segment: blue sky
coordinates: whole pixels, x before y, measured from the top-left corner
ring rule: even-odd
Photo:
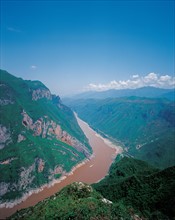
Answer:
[[[46,84],[52,92],[62,96],[79,92],[86,90],[102,90],[112,88],[125,88],[129,87],[134,88],[135,83],[139,86],[150,85],[157,85],[160,87],[173,87],[174,67],[174,1],[87,1],[1,1],[1,68],[4,69],[17,76],[26,79],[39,80]]]

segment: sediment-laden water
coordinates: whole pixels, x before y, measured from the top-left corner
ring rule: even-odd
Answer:
[[[41,189],[33,191],[32,195],[26,195],[21,203],[17,204],[11,208],[0,208],[0,219],[3,219],[11,215],[18,210],[32,206],[50,196],[57,192],[67,185],[73,182],[79,181],[91,184],[97,182],[106,176],[108,172],[110,166],[117,154],[121,153],[122,150],[120,146],[116,146],[112,144],[109,140],[105,139],[98,134],[92,129],[90,128],[88,124],[83,121],[76,116],[78,123],[88,139],[91,146],[93,150],[93,155],[90,160],[87,160],[75,167],[69,175],[64,178],[59,182],[55,182],[52,185],[43,187]]]

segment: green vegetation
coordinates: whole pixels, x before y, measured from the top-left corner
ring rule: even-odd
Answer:
[[[175,215],[175,167],[171,167],[161,171],[142,161],[127,157],[121,158],[117,157],[115,161],[110,168],[109,175],[107,176],[100,182],[91,186],[81,183],[74,183],[66,187],[51,197],[42,201],[35,206],[17,212],[8,219],[14,220],[21,219],[27,220],[44,219],[55,219],[66,220],[70,219],[81,220],[122,220],[120,219],[129,220],[137,219],[139,220],[143,219],[168,220],[174,219]]]
[[[66,187],[58,193],[51,197],[39,203],[35,206],[20,211],[10,217],[10,219],[16,220],[19,219],[29,220],[42,219],[56,219],[65,220],[72,219],[79,220],[100,219],[107,219],[105,220],[112,219],[120,219],[120,217],[124,217],[126,220],[131,218],[128,210],[124,206],[115,204],[111,204],[103,201],[103,197],[92,188],[88,185],[84,184],[80,182],[81,183],[74,183]]]
[[[4,189],[1,194],[1,202],[3,202],[17,198],[22,196],[22,194],[31,190],[60,177],[65,172],[69,172],[71,168],[87,157],[87,153],[84,153],[80,145],[79,149],[57,138],[52,124],[59,125],[61,129],[84,145],[90,155],[92,151],[87,139],[78,124],[72,111],[67,107],[62,104],[60,98],[57,96],[51,95],[50,91],[39,81],[26,81],[15,77],[5,71],[1,70],[0,73],[0,102],[1,106],[0,111],[0,127],[1,131],[0,154],[0,184],[2,189]],[[28,119],[28,125],[23,122],[24,116],[21,114],[25,111],[33,122],[31,123]],[[33,125],[37,120],[40,122],[39,127]],[[44,136],[44,130],[47,124],[47,131]],[[38,129],[39,134],[35,134]],[[49,128],[52,133],[49,134]],[[23,137],[20,141],[19,137]],[[58,171],[54,171],[57,167]]]
[[[170,167],[162,171],[156,169],[149,165],[145,162],[131,158],[125,157],[118,162],[117,160],[113,164],[110,169],[109,175],[105,179],[98,183],[92,186],[106,198],[114,202],[118,203],[122,202],[126,207],[129,206],[133,208],[137,212],[149,219],[173,219],[175,216],[175,167]]]
[[[100,182],[91,186],[81,183],[73,183],[51,197],[42,201],[35,206],[20,211],[11,216],[10,219],[55,219],[66,220],[71,219],[82,220],[110,220],[152,219],[159,220],[168,220],[175,219],[175,169],[174,165],[175,121],[175,103],[164,99],[155,99],[132,97],[126,98],[99,100],[73,100],[68,104],[77,112],[79,116],[90,124],[95,130],[113,140],[122,142],[125,149],[124,155],[132,155],[143,160],[137,160],[131,157],[118,156],[110,169],[109,174]],[[85,136],[79,127],[72,111],[61,103],[60,98],[51,94],[49,90],[39,81],[25,81],[15,77],[6,72],[1,70],[0,102],[1,106],[0,113],[0,133],[1,137],[0,148],[0,171],[1,203],[21,197],[25,193],[61,176],[70,171],[72,167],[87,157],[92,151]],[[71,145],[76,139],[75,146]],[[150,165],[144,161],[149,161]]]
[[[85,142],[89,148],[87,141],[74,116],[72,111],[66,106],[62,104],[58,96],[58,99],[54,96],[50,99],[43,98],[36,101],[32,100],[32,91],[35,89],[44,89],[49,91],[45,86],[45,85],[38,81],[31,81],[27,80],[27,81],[20,79],[22,78],[17,78],[3,70],[0,70],[0,83],[6,86],[1,86],[0,95],[2,99],[2,96],[5,100],[4,94],[9,97],[15,100],[13,105],[7,105],[1,106],[1,119],[3,124],[4,122],[6,126],[13,125],[22,120],[22,116],[21,113],[23,109],[31,116],[34,121],[43,116],[46,115],[51,119],[61,124],[62,129],[66,131],[78,139]],[[59,104],[60,108],[57,108]],[[12,117],[13,114],[16,117]]]
[[[166,168],[175,164],[175,153],[174,149],[175,139],[175,103],[166,99],[156,99],[136,97],[127,97],[123,98],[117,98],[113,99],[111,98],[103,100],[86,99],[78,100],[72,100],[66,103],[75,110],[82,119],[88,123],[98,132],[103,134],[103,133],[117,141],[119,141],[123,143],[126,153],[140,159],[147,161],[160,168]]]

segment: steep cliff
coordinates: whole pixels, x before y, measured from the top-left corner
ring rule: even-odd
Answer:
[[[7,202],[19,198],[30,191],[32,189],[36,189],[44,184],[46,184],[53,180],[61,177],[71,170],[71,168],[84,159],[89,157],[92,151],[85,136],[78,125],[73,113],[70,109],[62,104],[60,99],[58,96],[52,95],[48,88],[39,81],[27,81],[13,76],[5,71],[0,70],[0,75],[0,132],[0,189],[1,203]]]

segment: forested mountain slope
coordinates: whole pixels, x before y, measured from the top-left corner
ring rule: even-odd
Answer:
[[[0,72],[0,156],[0,191],[1,203],[18,198],[32,189],[35,189],[41,186],[61,177],[71,170],[71,168],[84,159],[89,157],[92,151],[84,134],[80,128],[76,120],[72,111],[62,103],[59,97],[51,94],[48,88],[39,81],[28,81],[18,78],[2,70]]]
[[[175,215],[175,180],[175,168],[171,167],[162,171],[159,170],[142,161],[125,157],[122,159],[117,158],[111,167],[108,176],[98,183],[91,186],[80,182],[69,185],[53,196],[39,203],[35,206],[20,211],[11,216],[10,219],[16,220],[21,219],[27,220],[32,219],[55,219],[66,220],[70,219],[79,220],[122,220],[120,219],[129,220],[143,220],[147,219],[164,220],[169,220],[174,219]]]
[[[127,97],[123,98],[112,98],[100,100],[94,99],[89,99],[71,100],[68,104],[73,110],[77,112],[80,117],[96,130],[102,134],[104,134],[113,139],[122,143],[126,153],[128,154],[147,161],[158,167],[163,168],[171,166],[175,164],[175,152],[174,148],[175,142],[175,102],[169,101],[166,99],[158,99],[135,97]]]
[[[143,216],[149,219],[173,219],[175,216],[175,166],[166,169],[161,171],[156,169],[153,167],[142,161],[131,158],[124,157],[123,159],[118,162],[118,159],[114,162],[110,169],[109,175],[105,179],[98,183],[92,186],[106,198],[114,202],[119,202],[127,207],[131,206],[133,210]]]

